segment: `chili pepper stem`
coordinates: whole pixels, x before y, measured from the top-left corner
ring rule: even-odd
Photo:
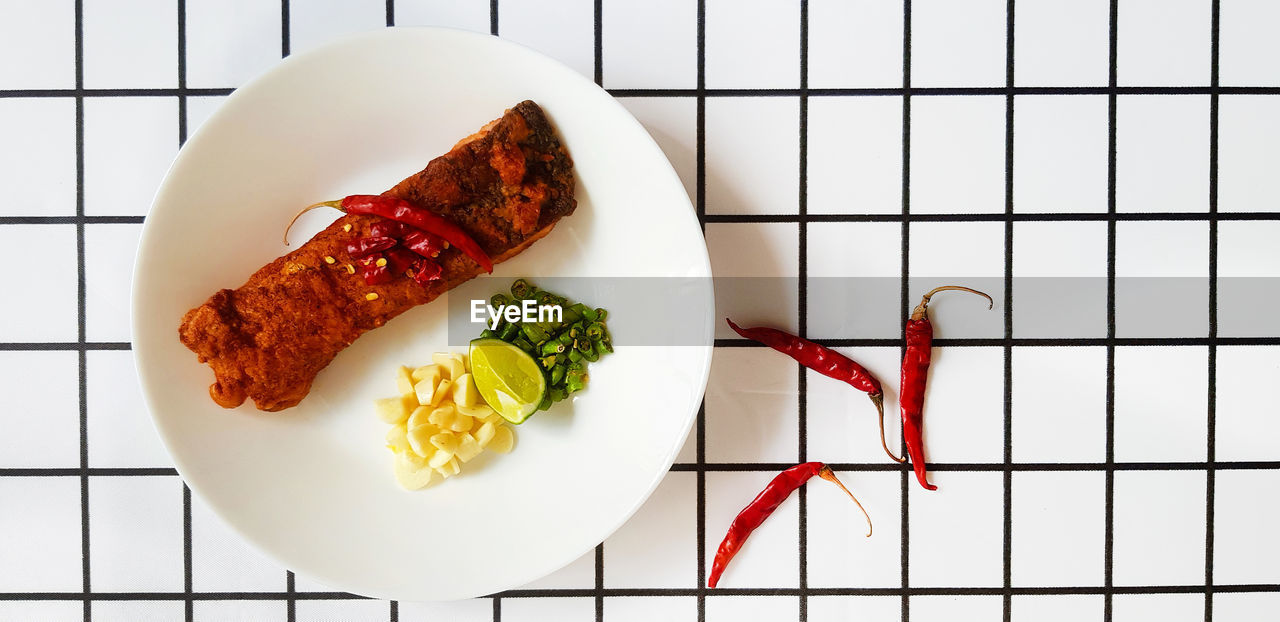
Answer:
[[[876,394],[870,394],[869,397],[877,409],[879,421],[880,438],[884,452],[894,461],[901,464],[906,462],[906,456],[900,457],[895,455],[888,447],[885,433],[883,399],[883,392]]]
[[[868,532],[865,537],[871,537],[873,529],[871,518],[864,507],[856,497],[836,476],[830,467],[824,465],[818,473],[819,477],[835,484],[843,490],[850,497],[863,513],[868,525]]]
[[[319,202],[311,205],[304,208],[294,215],[287,225],[283,235],[283,242],[286,246],[289,245],[288,238],[288,234],[292,227],[302,215],[318,207],[330,207],[345,212],[341,204],[340,200]]]
[[[914,308],[910,319],[915,320],[920,320],[925,318],[926,310],[932,296],[941,291],[956,290],[969,292],[983,297],[987,299],[989,303],[989,310],[993,308],[994,302],[991,296],[981,291],[962,286],[949,285],[937,287],[925,294],[919,304]]]

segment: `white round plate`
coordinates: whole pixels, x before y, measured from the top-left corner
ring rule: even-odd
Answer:
[[[668,161],[639,123],[605,92],[569,68],[524,47],[492,37],[452,30],[396,28],[360,35],[288,59],[231,96],[181,150],[158,193],[144,226],[133,284],[133,349],[146,404],[179,472],[193,491],[248,541],[286,566],[338,590],[401,600],[444,600],[478,596],[522,585],[570,563],[607,537],[633,514],[662,479],[687,435],[705,387],[711,355],[712,302],[690,304],[708,314],[688,318],[706,337],[695,346],[627,346],[619,335],[617,352],[592,367],[590,387],[574,400],[517,427],[517,448],[426,490],[407,493],[398,487],[371,400],[395,394],[394,371],[401,364],[422,364],[447,344],[444,299],[416,308],[358,340],[319,375],[309,396],[297,407],[276,413],[260,413],[250,404],[224,411],[207,396],[213,373],[177,340],[180,317],[218,289],[239,287],[253,271],[289,250],[280,240],[282,229],[296,209],[319,200],[386,189],[523,99],[533,99],[546,110],[576,164],[578,209],[545,238],[495,271],[494,277],[647,276],[710,277],[706,247],[687,195]]]

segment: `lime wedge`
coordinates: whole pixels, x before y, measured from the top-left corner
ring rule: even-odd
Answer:
[[[470,356],[473,380],[481,396],[488,405],[510,422],[516,424],[521,423],[534,413],[547,394],[546,382],[541,369],[531,356],[516,346],[498,339],[477,339],[470,342]]]

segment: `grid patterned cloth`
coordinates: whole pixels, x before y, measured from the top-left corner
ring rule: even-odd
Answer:
[[[788,0],[385,0],[4,0],[0,12],[0,241],[10,259],[0,323],[0,619],[7,620],[912,620],[1264,620],[1280,607],[1280,444],[1280,331],[1273,322],[1220,332],[1220,316],[1273,314],[1226,298],[1221,279],[1280,276],[1280,37],[1280,5],[1262,0]],[[490,32],[530,45],[596,79],[636,115],[664,148],[695,201],[717,276],[793,277],[796,290],[762,308],[721,308],[741,320],[788,327],[856,356],[883,379],[897,377],[900,321],[924,287],[945,278],[988,279],[998,302],[991,326],[960,335],[941,318],[928,422],[935,494],[921,491],[907,469],[882,460],[863,397],[762,348],[720,334],[704,408],[672,471],[639,513],[595,551],[548,578],[492,597],[443,605],[365,600],[298,577],[249,549],[183,486],[150,426],[131,365],[127,298],[134,251],[152,194],[180,145],[232,90],[282,57],[361,29],[426,24]],[[776,471],[804,459],[832,463],[878,519],[875,538],[861,538],[858,511],[831,488],[800,490],[752,539],[715,591],[702,589],[714,550],[731,518]],[[1102,284],[1100,299],[1075,307],[1095,319],[1069,334],[1021,325],[1041,299],[1017,295],[1023,277],[1081,278]],[[826,277],[875,277],[891,284],[881,310],[895,318],[881,334],[816,319],[813,309],[831,303]],[[1130,278],[1177,277],[1191,284],[1133,309]],[[1185,320],[1152,328],[1152,320],[1189,309]],[[938,313],[962,313],[959,299]]]

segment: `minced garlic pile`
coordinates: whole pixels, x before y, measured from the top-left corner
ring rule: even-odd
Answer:
[[[466,357],[459,353],[437,353],[432,356],[433,364],[411,369],[400,366],[396,380],[401,396],[375,400],[378,417],[393,426],[386,436],[387,446],[395,455],[394,471],[398,482],[406,489],[415,490],[460,473],[462,465],[488,449],[504,454],[514,446],[514,433],[503,418],[486,405],[476,388],[468,369]]]

